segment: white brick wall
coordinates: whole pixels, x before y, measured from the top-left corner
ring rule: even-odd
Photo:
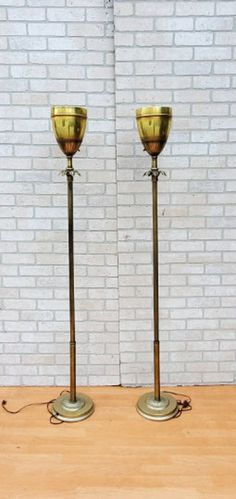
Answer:
[[[106,0],[2,0],[0,10],[0,79],[0,127],[1,161],[0,196],[1,209],[0,228],[1,289],[0,380],[1,384],[68,384],[68,279],[67,256],[66,181],[57,174],[66,164],[52,134],[49,118],[51,104],[76,104],[88,107],[88,127],[81,151],[74,163],[82,173],[75,183],[75,244],[78,362],[78,384],[152,384],[152,336],[151,185],[143,174],[151,164],[139,141],[135,121],[135,108],[151,103],[172,105],[174,117],[172,131],[167,145],[160,159],[160,165],[169,175],[160,179],[160,315],[163,384],[235,382],[236,321],[235,316],[236,270],[235,146],[236,74],[235,25],[236,3],[231,1],[114,0],[115,28],[113,22],[113,1]]]
[[[116,112],[118,203],[119,300],[120,334],[121,384],[152,384],[152,273],[151,250],[151,183],[143,174],[150,165],[150,159],[142,150],[135,124],[135,108],[149,104],[172,105],[174,115],[172,131],[167,145],[160,159],[160,167],[166,170],[167,178],[161,177],[159,182],[160,196],[160,322],[162,383],[230,383],[235,381],[235,344],[236,322],[235,305],[236,279],[235,180],[235,99],[235,25],[236,3],[224,1],[131,1],[115,0]]]
[[[1,233],[1,369],[1,384],[68,384],[68,341],[69,337],[68,300],[67,227],[66,180],[58,174],[65,165],[65,160],[56,143],[50,125],[50,106],[54,104],[76,104],[88,107],[88,127],[81,150],[74,163],[82,175],[74,181],[76,290],[78,363],[78,384],[119,384],[119,379],[117,263],[116,176],[115,150],[113,8],[102,0],[26,0],[2,0],[0,9],[1,57],[0,139],[1,143],[1,217],[0,221]]]

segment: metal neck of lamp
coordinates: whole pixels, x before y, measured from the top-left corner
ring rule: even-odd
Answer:
[[[137,403],[137,410],[139,414],[148,419],[155,420],[167,420],[175,417],[179,410],[176,399],[169,394],[160,390],[160,353],[159,330],[159,283],[158,260],[158,180],[159,176],[162,172],[158,169],[157,158],[165,145],[170,131],[172,118],[172,109],[169,107],[144,107],[136,110],[136,116],[137,125],[141,141],[145,149],[151,157],[151,168],[146,174],[152,178],[152,221],[153,243],[153,304],[154,326],[154,340],[153,344],[154,362],[154,391],[152,392],[143,394],[139,399]]]
[[[87,418],[93,413],[94,409],[93,401],[87,395],[76,392],[76,349],[75,326],[74,278],[74,251],[73,228],[73,182],[74,176],[77,172],[73,167],[72,158],[79,149],[83,139],[85,131],[87,118],[87,111],[85,108],[68,106],[54,106],[51,110],[51,116],[54,133],[59,146],[63,152],[67,157],[67,166],[65,170],[61,172],[67,179],[68,207],[68,236],[69,270],[69,294],[70,316],[70,392],[60,395],[54,402],[52,408],[53,415],[58,419],[62,421],[71,422],[79,421]]]

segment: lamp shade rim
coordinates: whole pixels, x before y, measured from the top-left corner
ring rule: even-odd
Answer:
[[[87,109],[82,107],[74,106],[64,106],[62,105],[58,106],[56,105],[51,107],[51,116],[52,118],[58,116],[78,116],[84,118],[88,117],[87,116]]]
[[[146,117],[151,116],[172,116],[172,108],[167,106],[149,106],[147,107],[143,107],[136,110],[136,118]]]

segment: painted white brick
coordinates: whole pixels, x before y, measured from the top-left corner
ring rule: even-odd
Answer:
[[[144,16],[142,15],[148,16],[146,15],[155,16],[161,16],[172,15],[174,10],[174,3],[170,1],[170,2],[166,3],[160,2],[155,2],[151,1],[147,3],[147,2],[142,1],[135,4],[135,14],[137,15]]]
[[[188,32],[184,33],[176,33],[175,36],[175,41],[176,45],[190,46],[194,46],[194,47],[199,45],[202,46],[208,45],[212,45],[213,39],[213,34],[209,32],[200,32],[202,33],[196,32]]]
[[[216,11],[217,15],[231,15],[236,13],[236,9],[235,2],[233,1],[227,1],[225,2],[221,1],[217,3],[216,4]]]
[[[191,31],[193,28],[193,19],[181,17],[177,18],[179,17],[172,16],[172,18],[158,17],[157,15],[155,22],[155,27],[157,31],[171,31],[175,32],[182,31]]]
[[[85,18],[85,10],[82,8],[77,8],[73,7],[75,8],[48,8],[47,11],[47,18],[49,21],[58,22],[70,22],[83,21]]]
[[[115,2],[114,5],[114,12],[115,16],[128,16],[133,14],[134,7],[131,2],[127,2],[123,1],[124,2]]]
[[[197,16],[199,15],[210,16],[214,14],[215,6],[215,2],[213,1],[204,1],[204,3],[197,3],[194,1],[182,2],[184,1],[177,1],[176,4],[176,14],[178,15],[193,16],[191,15]]]
[[[193,79],[193,83],[195,88],[225,88],[230,87],[230,77],[228,76],[219,76],[213,75],[215,76],[209,75],[211,76],[194,76]]]
[[[45,19],[45,9],[41,8],[34,9],[34,8],[18,8],[11,7],[13,8],[8,8],[8,19],[11,20],[34,21],[43,20]]]
[[[236,37],[236,33],[233,31],[229,31],[231,32],[217,32],[215,35],[215,41],[216,45],[235,45]]]
[[[155,61],[151,62],[141,62],[135,63],[135,73],[138,75],[154,74],[156,77],[156,74],[171,74],[172,72],[172,66],[171,62],[163,62]]]
[[[224,61],[231,58],[231,48],[229,47],[202,47],[200,48],[195,48],[194,53],[194,58],[197,60],[213,60],[211,61],[220,60],[224,60]]]
[[[128,32],[133,31],[131,32],[142,31],[152,31],[153,27],[153,18],[137,18],[133,17],[127,19],[123,17],[119,18],[120,17],[116,17],[115,20],[115,29],[118,31],[122,31],[122,32],[126,31]]]
[[[235,74],[236,70],[235,69],[235,65],[234,61],[224,61],[219,62],[215,62],[214,65],[214,69],[216,74],[228,74],[230,73]]]
[[[193,49],[189,47],[181,48],[177,47],[165,48],[162,47],[160,48],[155,49],[155,55],[157,60],[175,60],[173,61],[180,60],[188,60],[192,59],[193,53]]]
[[[145,47],[149,46],[156,47],[160,46],[162,47],[166,45],[168,46],[172,46],[173,40],[173,34],[168,32],[169,33],[165,33],[161,32],[162,33],[154,32],[139,32],[135,35],[136,39],[136,45],[145,46]],[[124,38],[123,34],[122,37],[117,32],[116,37],[116,42],[118,46],[122,46],[122,38],[125,39]],[[130,46],[131,42],[131,41],[128,37],[129,43]],[[127,36],[126,34],[126,38],[127,40]]]
[[[94,23],[88,24],[90,23],[78,23],[79,22],[72,24],[72,23],[67,26],[68,34],[70,36],[92,37],[100,37],[104,36],[104,24],[102,23]]]
[[[148,158],[142,151],[135,124],[134,108],[154,102],[173,106],[173,125],[169,141],[160,159],[160,167],[167,170],[168,178],[160,178],[160,331],[162,342],[162,380],[167,383],[213,383],[234,382],[235,338],[234,299],[236,289],[235,266],[235,161],[234,157],[236,96],[235,89],[235,34],[233,30],[234,2],[208,1],[203,2],[114,0],[114,5],[103,0],[57,0],[27,0],[5,0],[0,12],[0,46],[2,50],[0,123],[2,147],[1,208],[1,224],[2,324],[6,332],[0,334],[4,365],[1,370],[1,384],[67,384],[69,380],[67,351],[68,333],[68,290],[66,200],[66,184],[58,175],[65,163],[49,127],[50,104],[87,105],[89,114],[88,128],[78,161],[82,175],[75,185],[75,250],[76,298],[81,309],[76,317],[78,349],[78,383],[83,384],[153,384],[152,341],[151,184],[141,177],[147,168]],[[117,251],[119,258],[119,304],[117,277]],[[113,23],[113,6],[115,17],[115,33]]]
[[[232,30],[233,26],[233,19],[231,16],[227,17],[220,17],[212,16],[210,17],[196,17],[195,22],[196,31],[197,30],[209,30],[216,31],[216,37],[221,35],[225,33],[220,33],[220,30],[224,31],[225,30]]]
[[[174,102],[175,118],[175,133],[172,140],[172,155],[181,155],[186,162],[185,168],[191,163],[191,170],[179,170],[179,164],[175,163],[176,170],[171,172],[174,183],[166,188],[171,195],[167,201],[173,208],[173,213],[170,211],[171,229],[178,228],[178,239],[181,235],[180,228],[186,228],[188,232],[188,241],[172,241],[169,249],[170,253],[166,255],[164,260],[172,264],[169,270],[172,280],[166,276],[165,282],[160,279],[162,294],[162,285],[170,286],[169,296],[187,296],[196,301],[188,304],[187,309],[170,307],[170,314],[189,317],[186,326],[194,327],[193,334],[201,333],[203,327],[209,328],[219,326],[219,320],[214,318],[212,305],[221,309],[221,303],[213,291],[219,289],[219,276],[227,270],[221,266],[221,253],[216,244],[222,243],[221,238],[225,236],[220,227],[222,222],[218,217],[223,215],[223,208],[227,198],[222,198],[221,207],[211,196],[216,192],[224,196],[227,186],[222,182],[213,182],[206,180],[212,178],[209,172],[220,172],[219,180],[224,179],[222,166],[226,167],[226,159],[217,156],[210,158],[207,154],[234,154],[228,139],[235,140],[233,130],[228,137],[226,130],[222,132],[223,128],[233,128],[233,122],[220,123],[220,117],[216,123],[217,117],[228,116],[230,106],[224,101],[234,102],[236,96],[231,92],[225,92],[233,86],[230,73],[234,71],[231,51],[229,45],[235,43],[231,16],[226,12],[224,16],[218,18],[215,12],[215,1],[202,3],[190,2],[155,2],[155,9],[175,7],[177,16],[170,13],[161,13],[165,18],[158,16],[155,20],[156,31],[142,32],[138,26],[135,34],[136,44],[142,47],[156,47],[154,60],[150,60],[150,53],[148,62],[137,62],[133,59],[135,75],[146,77],[151,74],[155,74],[156,89],[163,88],[165,93],[137,89],[134,77],[130,78],[128,93],[117,92],[117,110],[122,119],[128,118],[135,108],[147,102]],[[118,184],[122,196],[118,196],[118,211],[122,230],[126,228],[135,244],[131,250],[131,239],[125,243],[125,230],[119,231],[120,265],[120,297],[132,296],[132,307],[136,306],[131,284],[138,290],[137,275],[139,271],[149,272],[151,267],[145,267],[132,258],[126,259],[130,251],[140,250],[137,230],[133,231],[133,220],[135,216],[135,227],[141,232],[146,227],[145,238],[151,241],[146,229],[150,230],[150,213],[144,211],[143,218],[137,209],[125,216],[125,207],[134,205],[129,189],[132,189],[133,177],[122,176],[121,168],[133,165],[128,156],[133,154],[133,149],[122,146],[118,148]],[[193,378],[191,372],[191,363],[194,358],[188,364],[188,374],[168,376],[169,381],[203,382],[202,372]],[[140,364],[133,375],[131,367],[122,378],[126,384],[145,379],[137,371],[143,369]],[[212,283],[213,302],[202,299],[197,303],[197,297],[203,297],[205,289],[209,289],[208,283]],[[143,202],[143,209],[152,202],[145,188],[140,185]],[[183,220],[184,214],[175,219],[174,210],[184,204],[187,210],[187,218]],[[173,281],[174,272],[183,272],[187,277],[188,287],[185,281]],[[120,327],[128,316],[124,315],[126,303],[120,300]],[[180,177],[183,188],[187,180],[187,193],[179,195],[177,181]],[[187,262],[193,263],[196,269],[200,270],[201,275],[190,275],[189,270],[195,268],[184,264],[187,255]],[[117,134],[119,143],[133,140],[130,131],[126,138],[124,134]],[[146,359],[144,368],[152,372],[152,360]],[[118,89],[122,82],[122,72],[117,72],[116,77]],[[209,343],[204,347],[215,352],[219,345]],[[176,134],[176,130],[186,130],[191,129],[191,137],[185,134]],[[136,290],[137,307],[136,318],[142,315]],[[190,116],[190,113],[199,118],[179,121],[181,116]],[[206,251],[212,237],[215,247],[213,252]],[[215,373],[220,369],[212,357],[213,378]],[[169,219],[160,220],[160,227],[169,227]],[[209,365],[204,363],[195,367],[200,370],[210,369]],[[142,16],[142,2],[135,4],[137,12]],[[174,62],[164,68],[160,63],[160,59]],[[224,69],[216,61],[222,57],[223,62],[230,65]],[[222,327],[232,327],[228,319],[222,319]],[[211,114],[215,121],[209,133],[210,122],[208,118]],[[130,328],[137,329],[132,315],[130,319]],[[164,153],[159,160],[168,165],[169,156],[165,159]],[[229,171],[228,189],[234,190]],[[116,50],[125,45],[120,38],[117,42]],[[142,247],[148,252],[152,249],[146,244],[142,243]],[[196,318],[190,316],[194,313],[192,303],[197,310]],[[199,62],[191,61],[193,51]],[[216,140],[217,149],[208,144]],[[146,9],[152,6],[152,2],[145,2]],[[146,280],[144,290],[151,290]],[[221,317],[231,317],[231,310]],[[194,24],[201,33],[192,31]],[[122,102],[132,104],[129,109],[128,105],[122,107]],[[214,261],[219,273],[214,273]],[[226,293],[226,283],[220,293]],[[233,285],[228,292],[233,297]],[[200,344],[198,354],[205,348]],[[130,129],[127,122],[122,129]],[[161,40],[160,29],[165,31]],[[178,255],[183,256],[185,260],[178,260]],[[212,93],[212,89],[220,89],[215,94]],[[135,195],[135,202],[141,204],[141,196],[138,202]],[[182,61],[189,56],[190,62]],[[235,237],[232,233],[228,233],[229,238]],[[213,36],[213,31],[217,31],[215,40]],[[228,250],[233,250],[232,241]],[[123,166],[119,155],[123,155]],[[212,318],[213,322],[202,322]],[[196,357],[196,361],[201,361],[202,357]],[[214,43],[223,46],[215,48]],[[124,270],[126,281],[122,280]],[[175,62],[179,56],[181,63]],[[160,183],[160,191],[163,184],[165,191],[165,184]],[[151,318],[148,310],[145,315]],[[164,200],[160,195],[160,204]],[[124,293],[126,289],[130,290],[128,294]],[[189,322],[197,319],[201,322]],[[179,52],[185,50],[181,46],[186,47],[186,52]],[[228,197],[228,204],[233,202]],[[130,364],[135,362],[131,357]],[[119,57],[119,65],[123,61]],[[130,65],[129,72],[134,69]],[[190,111],[189,103],[193,103]],[[149,331],[150,339],[153,331]],[[137,145],[136,150],[137,155],[139,150]],[[196,168],[196,178],[193,169]],[[190,336],[190,342],[195,338]],[[209,200],[213,203],[209,207]],[[123,225],[127,219],[127,226]],[[148,380],[151,384],[152,376]],[[125,288],[130,282],[130,287]],[[202,316],[205,309],[206,315]],[[138,140],[137,134],[134,140]],[[152,296],[147,292],[147,296]]]
[[[211,62],[207,62],[203,61],[205,62],[185,62],[183,63],[177,62],[174,64],[175,72],[178,75],[202,75],[209,74],[211,70]]]

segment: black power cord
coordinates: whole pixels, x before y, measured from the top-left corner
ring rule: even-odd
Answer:
[[[19,413],[26,408],[33,406],[46,405],[50,416],[49,420],[50,424],[55,425],[61,424],[65,421],[58,420],[52,412],[50,405],[57,399],[52,399],[52,400],[44,402],[31,403],[23,406],[22,407],[15,411],[9,410],[6,406],[7,402],[6,400],[2,400],[1,406],[7,413],[12,414],[17,414]],[[176,415],[175,418],[180,417],[183,412],[191,411],[192,409],[191,401],[191,397],[187,395],[181,393],[170,391],[165,391],[165,393],[168,393],[173,395],[177,397],[183,397],[183,400],[177,398],[177,402],[179,410]],[[69,391],[68,390],[64,390],[59,394],[61,395],[64,393],[69,393]]]
[[[165,391],[165,393],[168,393],[173,395],[177,397],[183,397],[183,400],[182,400],[178,398],[177,401],[178,406],[179,410],[176,415],[175,418],[180,417],[183,412],[187,412],[192,410],[192,405],[191,403],[192,401],[190,396],[181,393],[170,391]]]
[[[50,416],[49,420],[50,424],[54,425],[58,425],[63,423],[65,421],[58,420],[52,412],[51,408],[51,404],[57,399],[52,399],[52,400],[44,402],[39,402],[27,404],[15,411],[9,410],[6,406],[7,402],[6,400],[2,400],[1,406],[7,413],[12,414],[17,414],[19,413],[26,408],[33,406],[46,405]],[[68,390],[64,390],[59,394],[61,395],[64,393],[69,393],[69,391]]]

